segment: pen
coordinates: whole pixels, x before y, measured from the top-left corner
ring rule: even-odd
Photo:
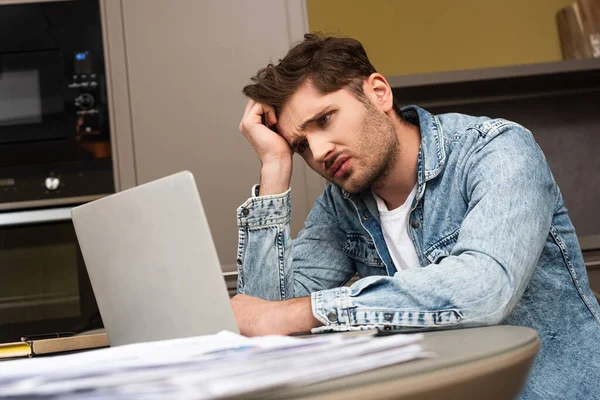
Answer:
[[[74,336],[77,333],[73,332],[57,332],[55,333],[40,334],[25,336],[21,337],[21,341],[26,342],[24,341],[29,341],[47,339],[62,338]]]

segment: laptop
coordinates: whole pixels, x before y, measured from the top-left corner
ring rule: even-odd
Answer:
[[[77,237],[109,341],[111,346],[216,333],[223,330],[239,333],[233,313],[217,254],[193,175],[188,170],[73,208],[71,213]]]

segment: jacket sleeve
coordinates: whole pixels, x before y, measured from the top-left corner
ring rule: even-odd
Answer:
[[[290,234],[291,189],[280,195],[258,196],[258,185],[253,188],[253,196],[237,209],[238,227],[238,251],[237,255],[238,273],[238,292],[269,300],[281,300],[296,297],[307,296],[314,292],[340,286],[347,282],[356,272],[354,261],[346,256],[340,247],[346,238],[345,233],[340,229],[332,212],[331,201],[326,190],[316,201],[297,239],[292,241]]]
[[[393,276],[374,276],[361,279],[350,287],[341,287],[312,293],[313,314],[325,325],[324,329],[339,329],[360,325],[386,325],[391,329],[402,330],[481,326],[501,323],[511,312],[523,294],[536,266],[548,234],[557,197],[557,189],[544,156],[529,131],[515,124],[503,126],[501,133],[489,138],[483,132],[473,136],[477,142],[462,155],[459,170],[464,175],[457,177],[457,184],[461,184],[464,200],[469,205],[459,231],[457,241],[450,254],[439,262],[425,267],[399,271]]]

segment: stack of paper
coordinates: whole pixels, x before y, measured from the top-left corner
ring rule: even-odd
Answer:
[[[207,399],[254,395],[277,389],[302,386],[431,355],[424,352],[420,342],[422,335],[418,334],[375,337],[371,334],[352,337],[341,334],[329,334],[304,339],[282,336],[248,338],[228,332],[213,335],[129,345],[55,357],[0,362],[0,397],[47,398],[58,397],[62,399],[137,398],[160,399],[170,398],[183,399]]]

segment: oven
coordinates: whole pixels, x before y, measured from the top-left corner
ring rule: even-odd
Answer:
[[[85,196],[84,200],[114,192],[106,86],[99,5],[97,0],[79,0],[0,5],[0,210],[37,207],[73,202],[73,198]]]
[[[80,331],[102,327],[96,303],[76,237],[70,215],[70,207],[61,207],[48,209],[19,211],[0,214],[0,285],[0,342],[18,341],[21,336],[44,333],[64,331]]]
[[[95,300],[70,217],[70,208],[114,193],[108,104],[99,0],[41,1],[37,2],[16,0],[0,5],[0,341],[18,340],[21,336],[62,331],[81,331],[102,326]]]

